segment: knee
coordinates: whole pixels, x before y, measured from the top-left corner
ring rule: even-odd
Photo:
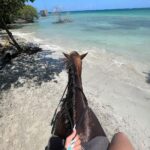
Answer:
[[[121,138],[125,138],[126,136],[123,132],[119,132],[115,134],[115,137]]]
[[[117,149],[122,150],[126,149],[130,150],[134,150],[134,149],[131,143],[126,135],[122,132],[119,132],[115,134],[111,142],[110,146],[110,150],[119,150]]]
[[[115,134],[112,140],[112,142],[119,141],[123,141],[128,139],[126,135],[122,132],[119,132]]]

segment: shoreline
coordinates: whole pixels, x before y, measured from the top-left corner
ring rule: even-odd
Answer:
[[[100,50],[98,51],[97,49],[93,49],[89,51],[89,49],[85,50],[80,50],[82,49],[76,50],[80,53],[88,52],[90,54],[91,52],[91,56],[94,55],[98,55],[100,58],[100,56],[109,57],[106,59],[112,59],[114,64],[120,66],[128,64],[132,64],[137,69],[139,69],[139,67],[143,69],[143,73],[144,72],[150,71],[149,68],[149,64],[144,62],[138,61],[137,59],[133,59],[125,57],[124,55],[118,54],[108,51],[107,51],[104,49],[99,48]],[[54,57],[61,58],[63,57],[62,53],[64,52],[69,53],[75,49],[67,49],[67,50],[63,47],[62,46],[50,43],[50,44],[46,42],[42,39],[38,37],[32,33],[27,33],[29,32],[24,33],[20,32],[22,31],[12,30],[12,33],[15,35],[24,39],[28,42],[29,42],[31,38],[34,44],[35,43],[39,45],[40,47],[41,48],[47,50],[51,49],[54,50],[56,55],[54,55]],[[142,71],[141,69],[140,71]]]
[[[149,85],[144,80],[142,72],[133,66],[131,66],[129,62],[113,55],[108,55],[104,53],[93,52],[88,54],[87,58],[83,62],[83,85],[85,93],[88,99],[89,104],[97,115],[105,130],[110,140],[115,132],[124,131],[129,137],[136,149],[139,150],[143,149],[148,150],[150,147],[150,141],[149,137],[150,133],[148,122],[144,124],[143,121],[149,119],[148,110],[150,104],[149,100],[146,101],[145,97],[150,98],[150,94]],[[55,79],[47,82],[42,82],[41,85],[35,86],[35,82],[27,82],[21,87],[15,88],[11,87],[9,90],[2,92],[3,105],[1,105],[4,116],[0,118],[1,122],[0,135],[0,139],[2,139],[2,148],[5,149],[11,148],[24,150],[29,149],[43,149],[46,145],[50,136],[51,127],[49,127],[50,120],[56,107],[67,82],[67,75],[65,71],[61,71],[57,77],[54,73]],[[49,45],[44,45],[41,40],[40,46],[46,48],[42,52],[50,50],[56,50],[56,52],[51,55],[48,54],[48,57],[43,56],[44,59],[56,59],[61,57],[61,52],[64,50],[59,47],[52,46],[53,48]],[[141,115],[136,112],[141,111]],[[142,119],[144,114],[148,114]],[[92,74],[88,73],[92,71]],[[102,59],[97,59],[99,57]],[[142,125],[139,123],[142,122]]]

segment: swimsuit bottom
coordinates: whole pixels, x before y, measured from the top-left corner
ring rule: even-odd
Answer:
[[[92,140],[87,143],[83,145],[83,149],[86,150],[107,150],[109,145],[109,141],[108,141],[107,137],[102,136],[98,136],[92,139]]]

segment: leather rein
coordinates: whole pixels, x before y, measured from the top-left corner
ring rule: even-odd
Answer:
[[[67,112],[68,117],[71,125],[72,129],[74,128],[78,129],[78,126],[79,128],[83,120],[85,114],[88,108],[88,107],[87,105],[83,112],[81,116],[77,122],[77,123],[73,125],[73,123],[71,119],[71,117],[68,111]],[[51,121],[51,125],[54,125],[56,117],[57,117],[58,108],[61,107],[64,101],[64,96],[67,90],[68,86],[69,83],[68,83],[64,91],[59,103],[54,113],[54,115]],[[76,86],[74,87],[79,90],[81,92],[85,99],[86,99],[85,94],[84,94],[82,89],[80,87]],[[52,131],[52,135],[53,133],[55,131]]]

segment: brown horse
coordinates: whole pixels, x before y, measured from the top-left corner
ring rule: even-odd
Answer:
[[[84,144],[88,142],[92,139],[98,136],[106,136],[106,135],[102,127],[94,113],[90,107],[89,109],[88,103],[83,91],[81,74],[82,72],[82,61],[83,59],[87,54],[80,55],[75,51],[69,54],[64,54],[67,59],[68,77],[68,84],[66,88],[67,92],[66,97],[61,99],[60,104],[60,110],[54,117],[52,121],[53,129],[52,128],[52,133],[56,136],[60,137],[60,138],[65,140],[68,135],[72,133],[73,127],[76,126],[77,133],[79,134],[82,144]]]

